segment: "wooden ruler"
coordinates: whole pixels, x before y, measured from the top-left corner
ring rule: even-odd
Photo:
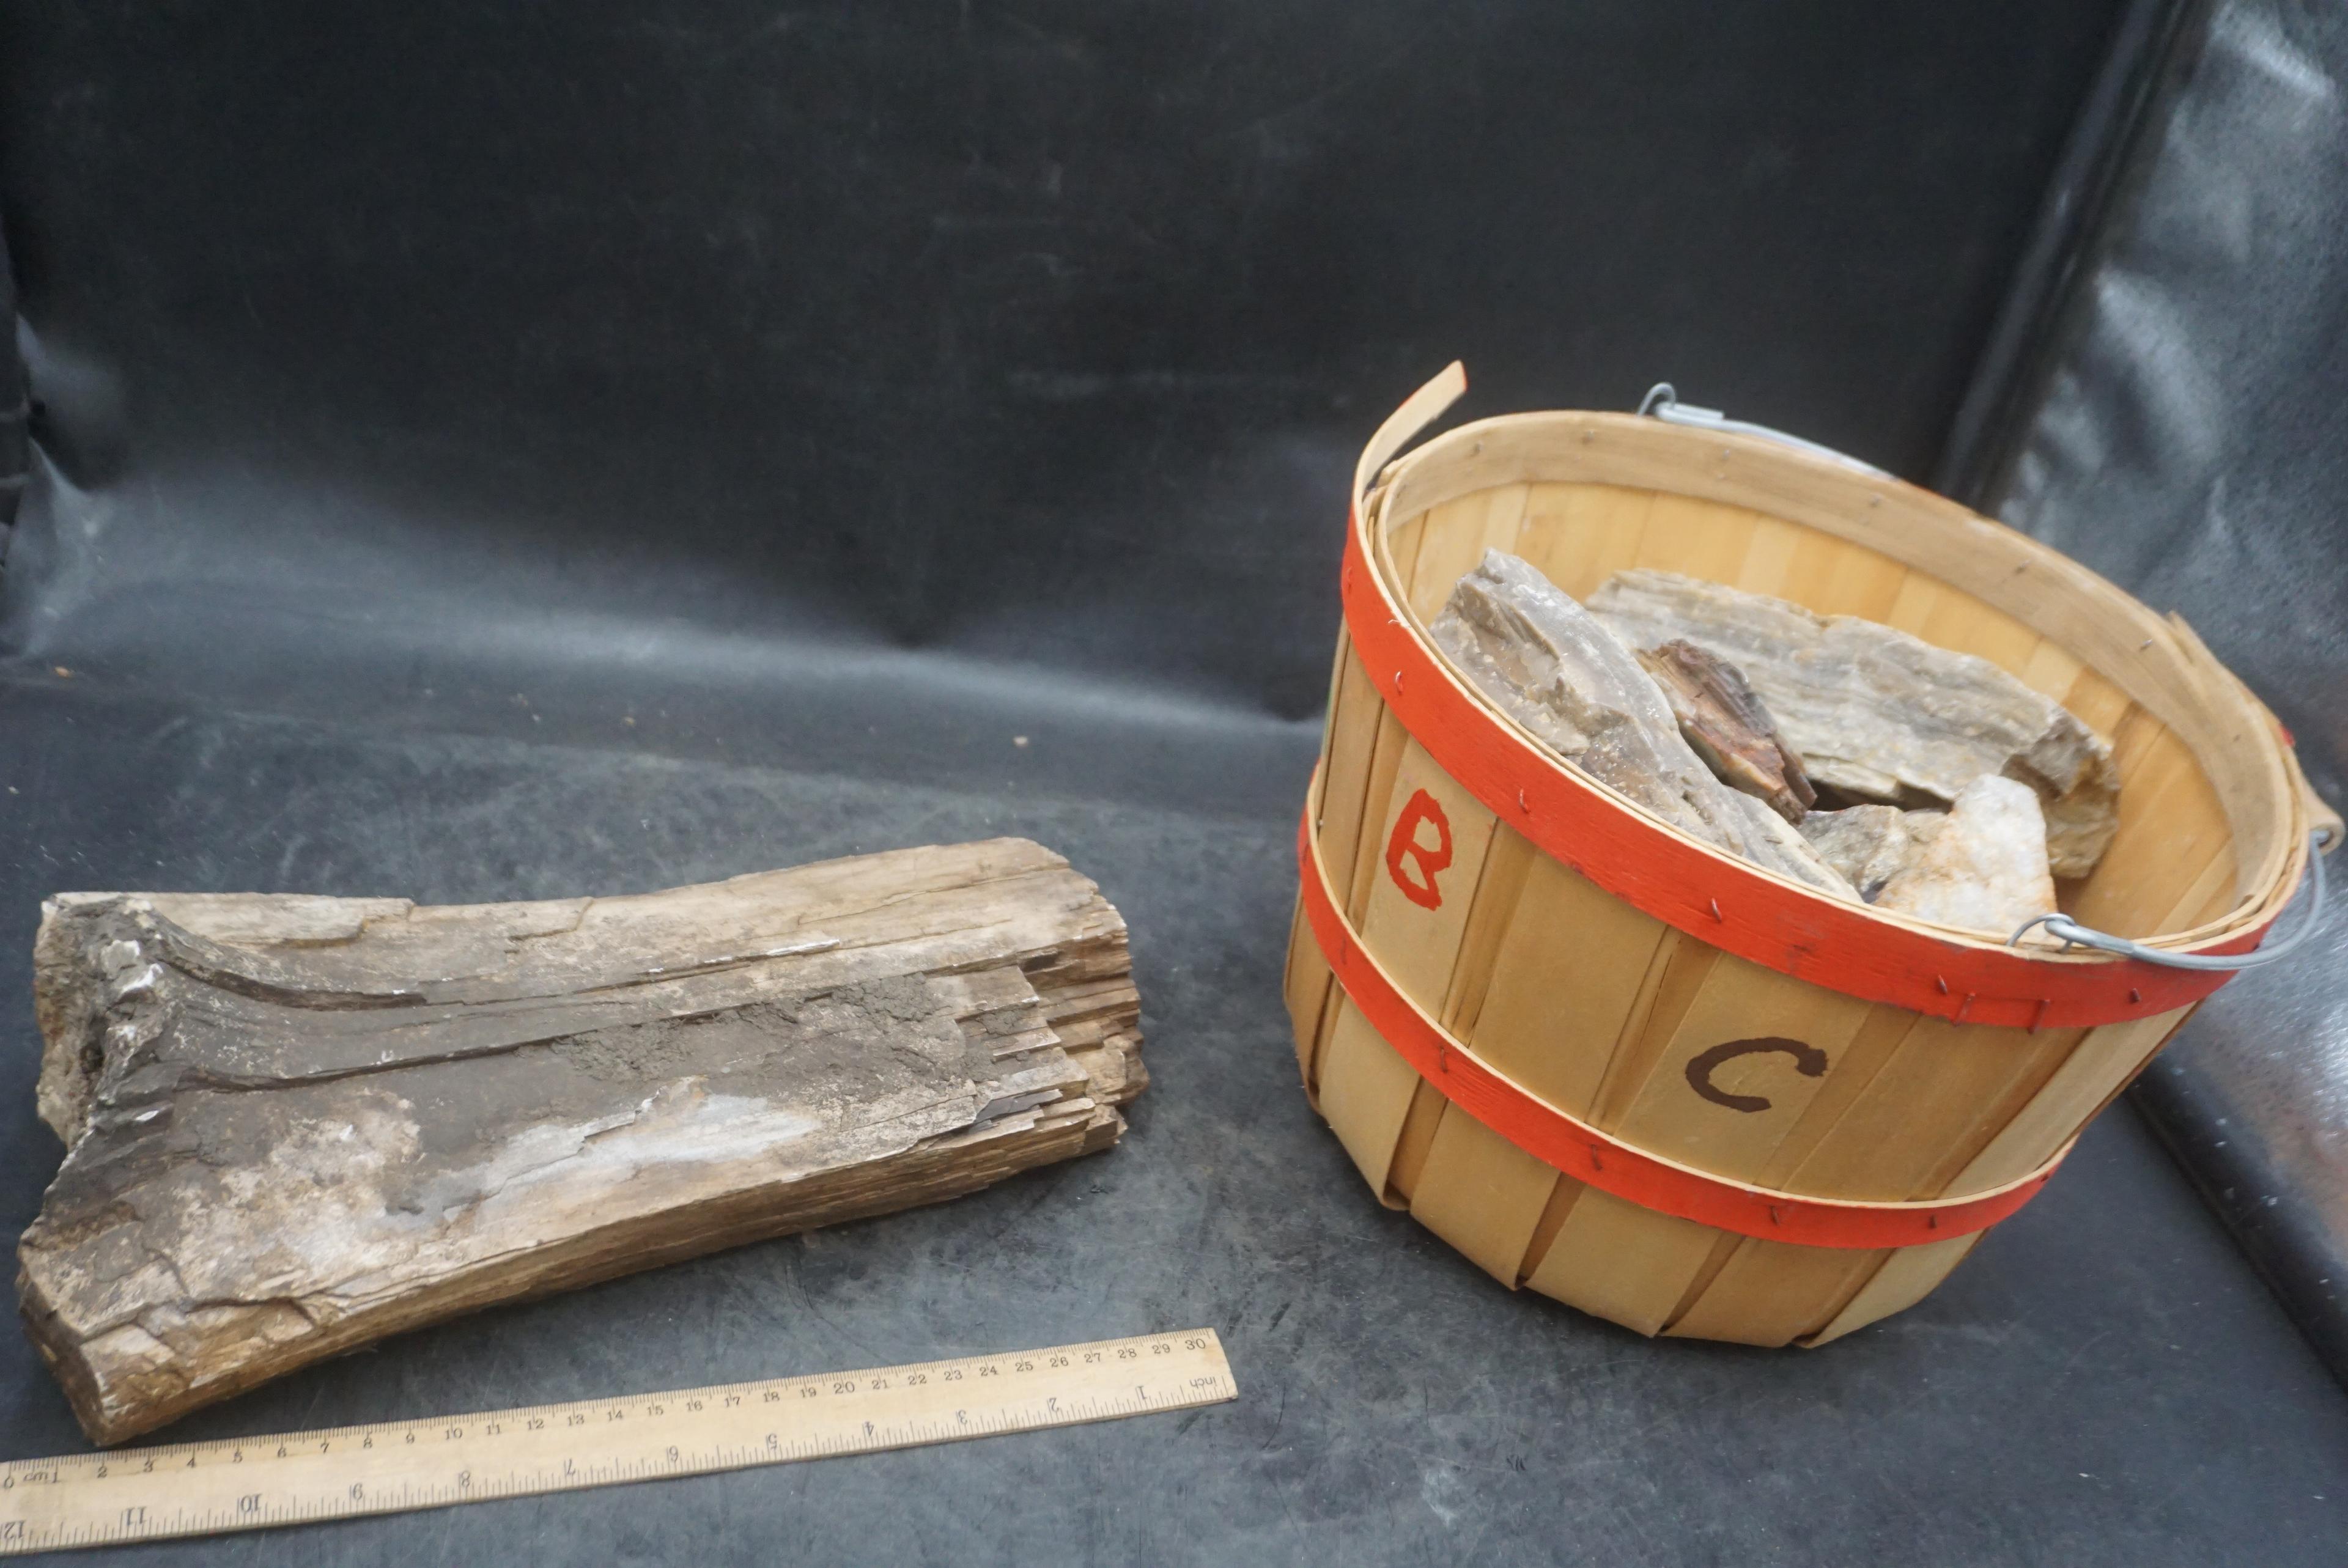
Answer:
[[[0,1554],[134,1542],[391,1512],[942,1442],[1200,1406],[1233,1399],[1238,1392],[1216,1333],[1197,1329],[1007,1354],[393,1423],[20,1461],[0,1465]]]

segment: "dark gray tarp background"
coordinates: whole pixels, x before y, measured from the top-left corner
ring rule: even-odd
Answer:
[[[1654,379],[1921,477],[1934,472],[2125,18],[2111,0],[1784,4],[868,4],[140,5],[102,0],[0,11],[0,211],[15,262],[39,449],[0,600],[0,1229],[29,1219],[59,1152],[35,1119],[27,953],[42,895],[65,887],[262,888],[478,900],[643,889],[882,846],[1020,831],[1062,848],[1128,916],[1155,1082],[1121,1148],[947,1206],[738,1251],[403,1337],[195,1416],[170,1436],[226,1436],[929,1358],[1205,1322],[1225,1334],[1244,1399],[1194,1416],[152,1550],[139,1561],[793,1561],[2188,1564],[2336,1561],[2348,1402],[2137,1118],[2106,1117],[2049,1191],[1921,1307],[1816,1355],[1649,1342],[1498,1286],[1368,1194],[1299,1094],[1278,991],[1293,837],[1334,636],[1344,473],[1385,409],[1455,354],[1477,377],[1465,414],[1630,403]],[[63,1401],[19,1338],[0,1335],[0,1452],[28,1457],[78,1445]]]
[[[2178,65],[2171,101],[2144,147],[2136,188],[2075,301],[2075,314],[2004,494],[2001,515],[2188,621],[2293,731],[2312,781],[2333,802],[2348,794],[2348,8],[2286,0],[2229,0]],[[2332,919],[2319,946],[2271,971],[2246,975],[2213,999],[2137,1092],[2337,1369],[2348,1378],[2348,920]]]
[[[336,681],[417,660],[424,669],[591,663],[611,677],[704,659],[729,681],[746,642],[850,658],[908,650],[1031,665],[1301,719],[1323,699],[1340,475],[1390,400],[1456,356],[1476,374],[1475,409],[1626,405],[1667,374],[1693,398],[1754,407],[1887,466],[1929,473],[2118,8],[2111,0],[2018,0],[1886,15],[1857,0],[1776,7],[1483,3],[1097,5],[423,4],[376,15],[292,5],[100,4],[14,7],[0,36],[0,206],[23,286],[49,457],[107,515],[98,536],[39,528],[17,544],[5,629],[12,648],[97,653],[126,673],[283,701],[314,627],[337,627]],[[195,593],[273,645],[211,655],[153,611]]]

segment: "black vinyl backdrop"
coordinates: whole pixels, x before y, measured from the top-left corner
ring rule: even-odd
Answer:
[[[2083,286],[2028,418],[2003,499],[2004,517],[2190,622],[2290,727],[2312,781],[2334,803],[2348,794],[2348,407],[2342,399],[2348,280],[2348,12],[2266,0],[2219,5],[2199,45],[2178,62],[2170,108],[2145,144],[2136,198],[2117,219]],[[2337,918],[2295,960],[2244,977],[2213,999],[2147,1078],[2137,1095],[2343,1380],[2348,1373],[2348,927]]]
[[[1212,1324],[1231,1349],[1241,1400],[1188,1417],[156,1549],[139,1561],[1320,1562],[2332,1563],[2348,1407],[2219,1227],[2132,1116],[2105,1117],[2052,1188],[1921,1307],[1813,1356],[1638,1338],[1503,1289],[1367,1193],[1298,1093],[1278,994],[1294,823],[1326,685],[1345,473],[1383,413],[1454,356],[1474,374],[1467,413],[1632,405],[1653,380],[1918,477],[1968,472],[2030,413],[2004,383],[2059,303],[2138,55],[2180,15],[2164,0],[1981,0],[1977,4],[1100,0],[319,5],[29,0],[0,10],[0,189],[36,448],[0,593],[1,1230],[30,1220],[59,1152],[30,1111],[38,1052],[25,964],[42,896],[67,887],[262,888],[473,901],[654,888],[857,850],[1017,831],[1068,853],[1129,918],[1154,1083],[1117,1150],[940,1207],[736,1251],[407,1336],[201,1412],[166,1435],[193,1439],[520,1404]],[[78,1447],[61,1398],[19,1337],[0,1335],[0,1454]]]
[[[346,616],[391,597],[923,649],[1119,675],[1300,718],[1321,701],[1343,460],[1393,399],[1456,355],[1476,376],[1475,409],[1628,405],[1658,377],[1906,472],[1930,471],[2116,8],[2085,0],[1944,7],[1329,4],[649,5],[637,4],[428,5],[354,14],[299,5],[17,6],[0,37],[0,182],[43,391],[42,439],[63,477],[108,507],[103,558],[77,575],[69,529],[16,569],[9,643],[175,664],[149,616],[194,586],[235,617]]]

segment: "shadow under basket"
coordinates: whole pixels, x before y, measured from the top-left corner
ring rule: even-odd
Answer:
[[[1321,761],[1299,834],[1302,889],[1284,981],[1305,1087],[1370,1185],[1494,1276],[1640,1331],[1772,1346],[1820,1344],[1916,1303],[2048,1179],[2075,1138],[2230,973],[2074,950],[2018,948],[1833,898],[1721,854],[1635,809],[1548,753],[1464,684],[1435,652],[1425,626],[1488,547],[1519,554],[1579,599],[1623,568],[1659,568],[1877,621],[2000,665],[2111,740],[2122,781],[2118,833],[2094,874],[2061,891],[2066,914],[2169,955],[2240,955],[2255,948],[2307,870],[2311,832],[2338,824],[2307,792],[2281,726],[2188,630],[2036,542],[1883,474],[1765,439],[1622,415],[1538,412],[1472,423],[1387,462],[1466,386],[1455,365],[1386,421],[1357,470],[1343,583],[1345,611]]]

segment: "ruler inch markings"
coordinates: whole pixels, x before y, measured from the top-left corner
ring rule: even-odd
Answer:
[[[384,1514],[949,1442],[1205,1406],[1238,1396],[1219,1337],[1203,1328],[982,1356],[448,1416],[0,1463],[0,1556]]]

